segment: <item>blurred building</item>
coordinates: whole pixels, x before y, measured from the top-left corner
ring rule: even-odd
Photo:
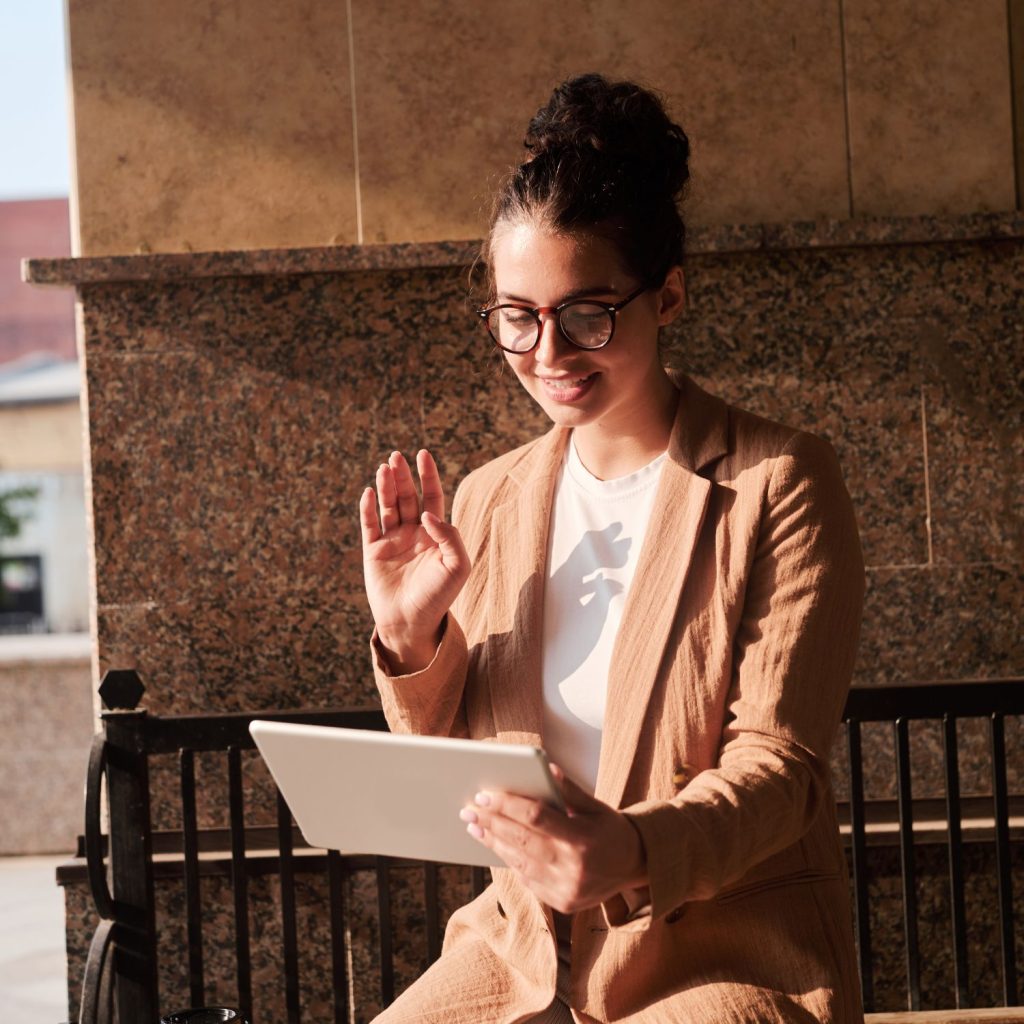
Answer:
[[[17,785],[4,786],[0,806],[5,825],[0,841],[0,854],[70,851],[81,825],[81,775],[92,731],[92,701],[90,691],[89,589],[79,364],[76,357],[73,297],[62,291],[32,288],[21,281],[20,259],[42,248],[56,257],[70,253],[68,200],[57,199],[0,203],[0,495],[23,494],[6,505],[22,523],[16,537],[0,537],[0,700],[5,711],[0,723],[0,780],[18,780]]]

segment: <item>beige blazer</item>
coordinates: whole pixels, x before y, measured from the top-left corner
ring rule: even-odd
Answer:
[[[630,815],[644,839],[650,878],[651,914],[630,920],[621,896],[573,918],[570,1003],[578,1021],[697,1022],[862,1021],[846,871],[830,784],[829,753],[849,687],[861,615],[864,573],[854,514],[833,449],[825,441],[728,406],[679,376],[680,400],[670,446],[612,656],[596,796]],[[541,635],[547,535],[555,481],[570,432],[557,428],[468,475],[455,496],[452,513],[473,560],[472,574],[452,610],[436,660],[420,674],[390,678],[375,651],[375,675],[392,730],[542,744]],[[528,1019],[552,1002],[557,961],[551,913],[506,869],[497,869],[491,887],[449,921],[441,960],[386,1020],[514,1021]]]

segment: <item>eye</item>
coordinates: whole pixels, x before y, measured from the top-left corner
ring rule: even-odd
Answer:
[[[501,307],[499,311],[502,321],[510,326],[517,327],[524,327],[533,323],[533,315],[527,310],[516,307]]]
[[[582,326],[604,324],[608,322],[608,312],[604,307],[591,303],[575,304],[566,309],[565,314],[574,324],[578,324]]]

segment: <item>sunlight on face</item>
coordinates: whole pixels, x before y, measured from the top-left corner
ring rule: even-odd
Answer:
[[[575,347],[560,334],[553,315],[542,314],[543,327],[539,342],[529,353],[506,354],[506,359],[529,394],[555,423],[583,430],[597,429],[610,439],[633,434],[648,426],[647,421],[658,405],[657,398],[664,393],[666,378],[657,353],[660,318],[659,290],[646,291],[616,314],[614,334],[607,346],[592,351]],[[558,232],[538,221],[498,224],[492,239],[491,255],[497,303],[519,303],[530,308],[553,307],[575,298],[592,298],[605,303],[617,303],[643,284],[624,265],[613,243],[595,232]]]

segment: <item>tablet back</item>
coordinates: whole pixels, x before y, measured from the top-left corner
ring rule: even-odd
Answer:
[[[544,752],[537,747],[255,720],[249,729],[307,842],[313,847],[482,866],[501,866],[501,860],[467,834],[458,812],[482,789],[512,791],[562,806],[561,796],[548,768]]]

